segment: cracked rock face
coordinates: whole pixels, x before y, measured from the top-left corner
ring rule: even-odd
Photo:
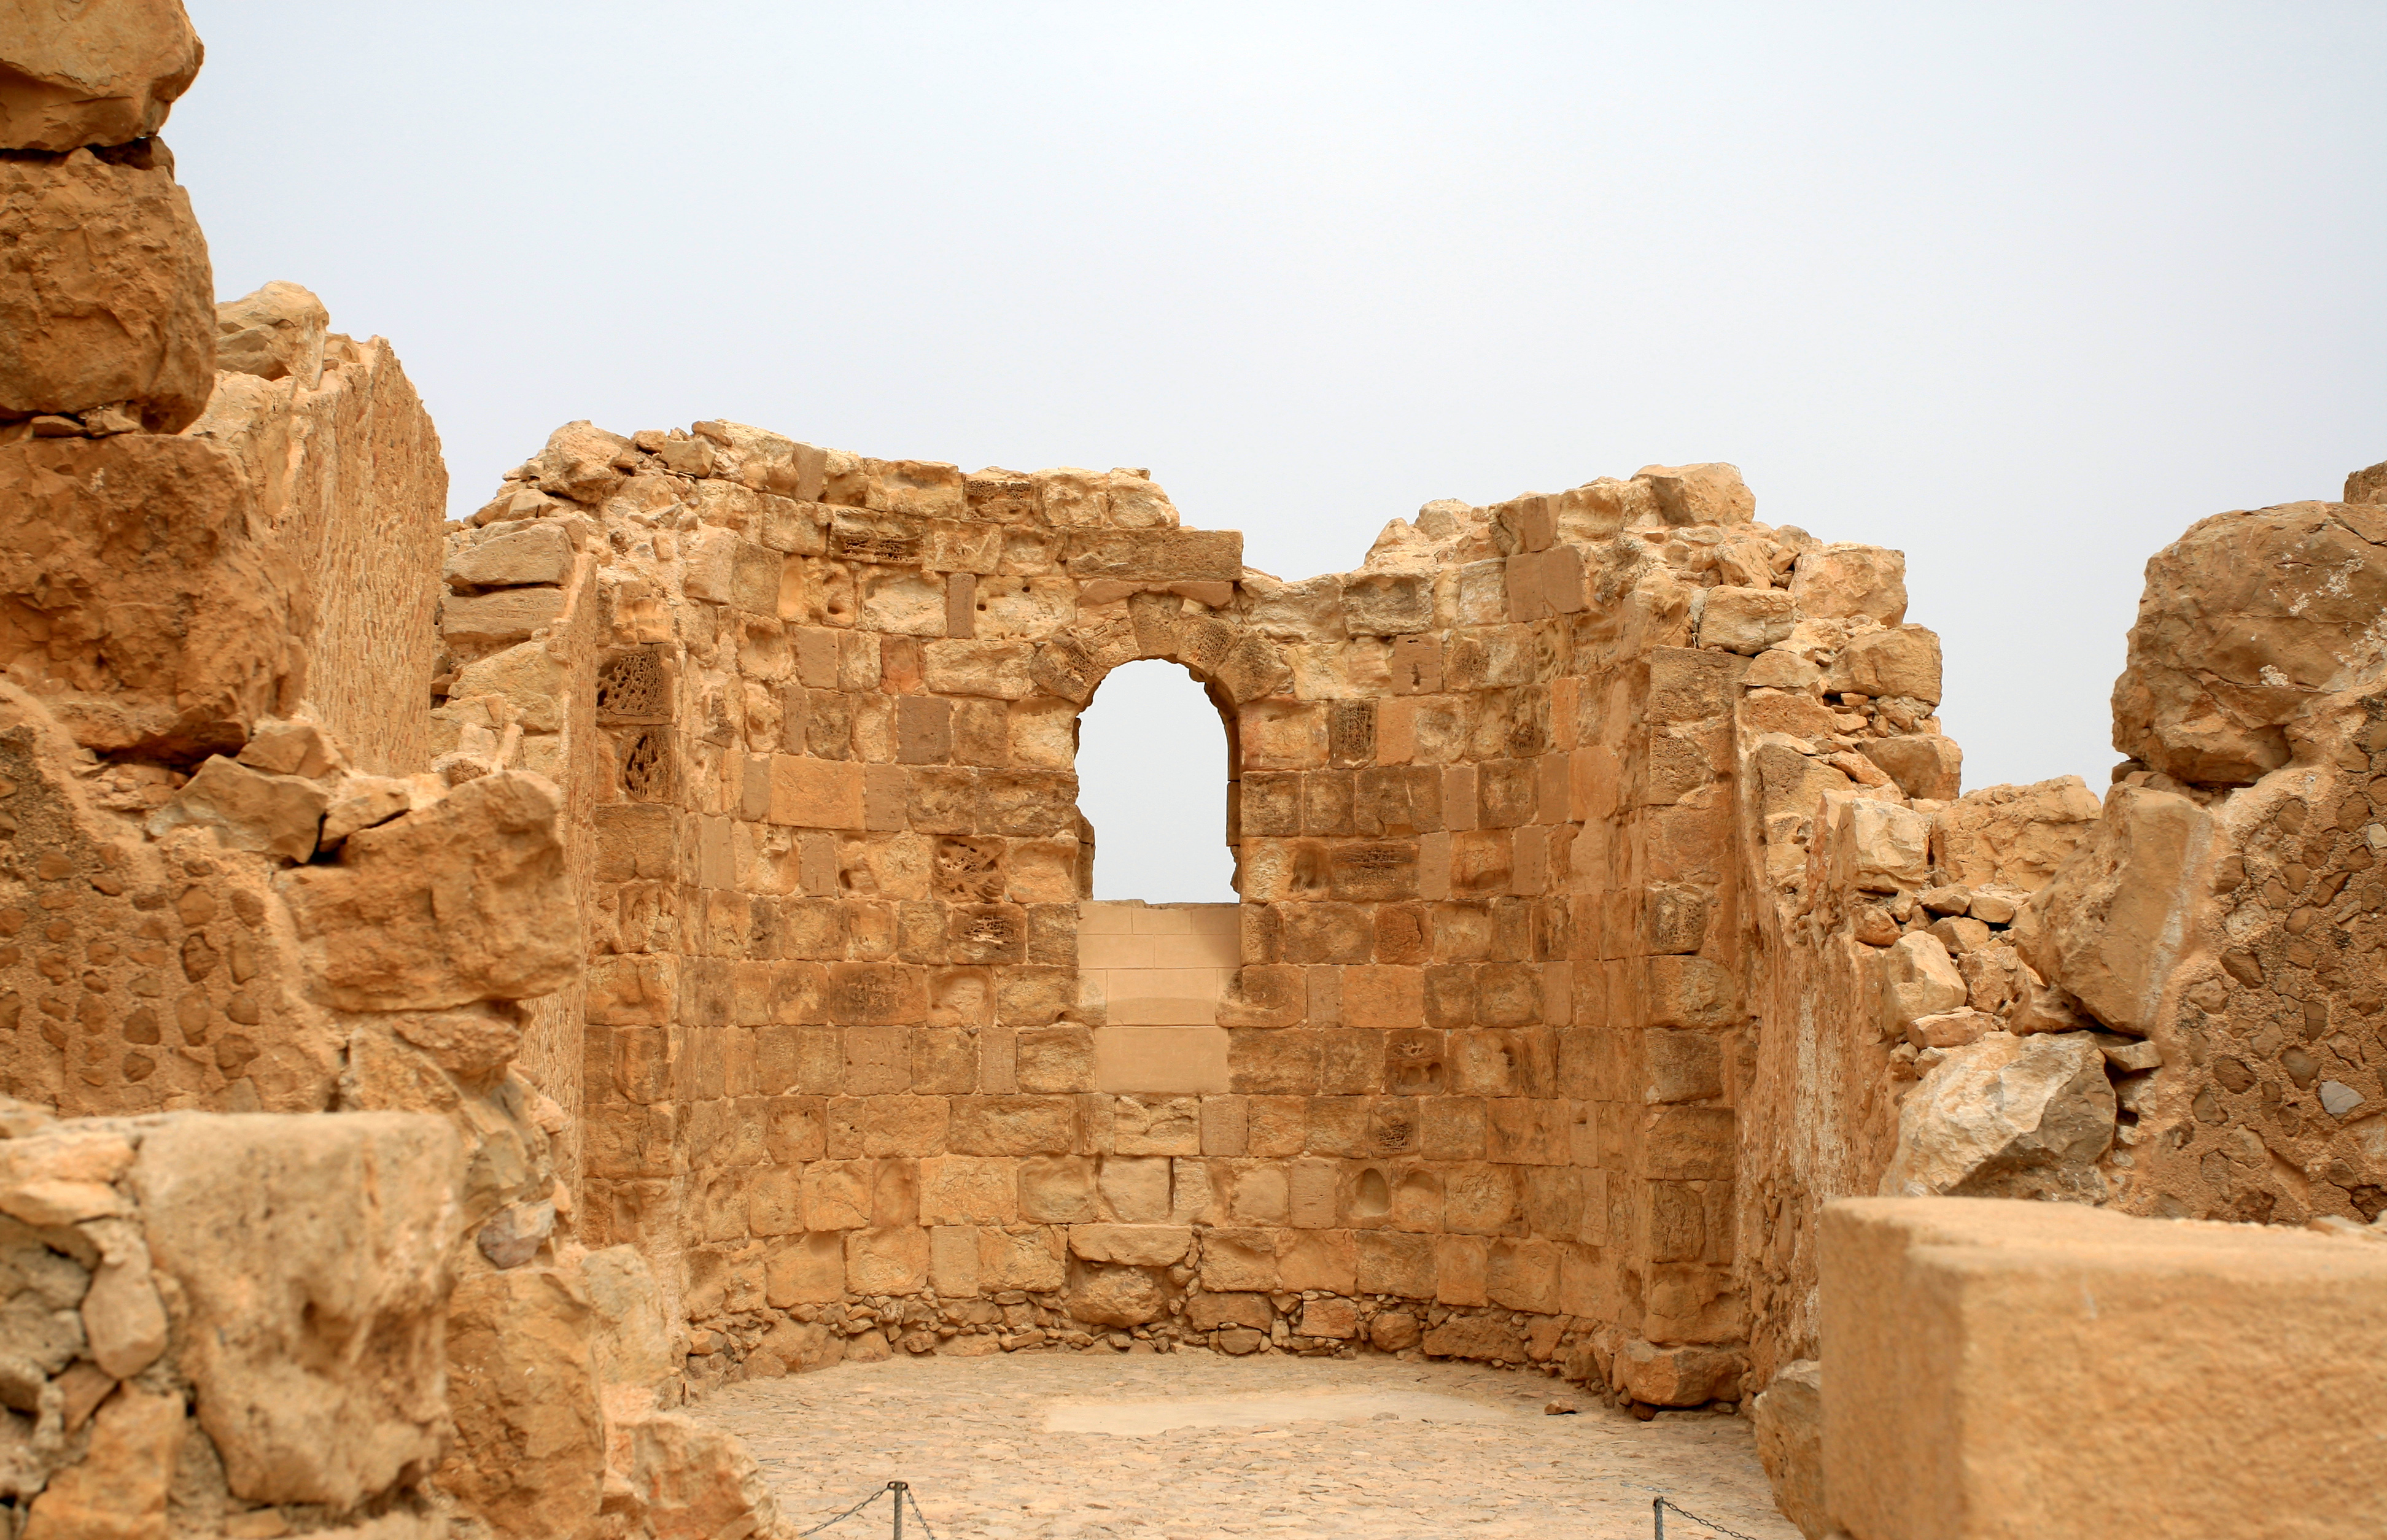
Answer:
[[[2101,1051],[2088,1033],[2016,1036],[1995,1032],[1947,1054],[1901,1106],[1897,1151],[1878,1187],[1884,1196],[1954,1195],[2068,1199],[2093,1203],[2103,1195],[2103,1180],[2094,1165],[2114,1141],[2117,1107]]]
[[[2205,518],[2152,559],[2125,669],[2113,696],[2115,748],[2179,781],[2211,785],[2249,784],[2290,759],[2288,726],[2325,694],[2349,687],[2349,672],[2378,652],[2380,616],[2387,605],[2387,508],[2366,504],[2306,502]]]

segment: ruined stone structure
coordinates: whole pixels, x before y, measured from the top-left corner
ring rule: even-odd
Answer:
[[[1765,524],[1732,466],[1683,465],[1392,523],[1357,570],[1287,583],[1244,566],[1237,534],[1188,528],[1145,470],[1015,472],[855,456],[725,421],[626,435],[569,423],[455,525],[435,430],[386,342],[340,337],[311,294],[284,283],[221,305],[158,128],[199,56],[171,0],[95,0],[74,16],[26,6],[0,57],[0,1539],[306,1532],[743,1536],[781,1524],[738,1448],[670,1410],[689,1389],[895,1353],[1404,1351],[1544,1368],[1647,1410],[1764,1397],[1787,1511],[1884,1540],[1913,1515],[1821,1491],[1833,1354],[1826,1203],[1866,1194],[2042,1199],[2157,1218],[2311,1223],[2354,1240],[2387,1209],[2387,1049],[2379,1016],[2387,798],[2387,470],[2357,473],[2341,501],[2217,515],[2156,557],[2115,701],[2116,776],[1962,791],[1933,634],[1907,621],[1901,556]],[[1219,709],[1238,904],[1093,903],[1093,834],[1076,809],[1076,720],[1115,667],[1146,658],[1183,665]]]

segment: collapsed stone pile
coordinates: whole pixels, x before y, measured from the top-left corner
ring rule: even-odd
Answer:
[[[221,306],[158,130],[199,56],[171,0],[117,0],[31,19],[0,52],[0,1538],[338,1530],[745,1535],[779,1523],[739,1450],[670,1411],[689,1389],[875,1357],[1046,1349],[1424,1354],[1545,1369],[1648,1410],[1769,1396],[1794,1406],[1823,1341],[1821,1209],[1850,1194],[2034,1197],[2160,1217],[2368,1225],[2387,1206],[2387,1095],[2379,1016],[2387,742],[2381,631],[2387,468],[2356,473],[2344,499],[2207,519],[2154,559],[2114,711],[2124,762],[2103,797],[2076,778],[1963,792],[1933,633],[1907,621],[1902,556],[1766,524],[1732,466],[1682,465],[1391,523],[1358,569],[1289,583],[1244,566],[1239,535],[1189,528],[1144,469],[1012,471],[862,457],[726,421],[624,435],[572,423],[452,526],[436,432],[386,343],[338,336],[314,296],[281,282]],[[1220,908],[1215,1008],[1152,1019],[1105,956],[1074,772],[1077,718],[1113,668],[1145,658],[1188,668],[1219,711],[1239,903]]]

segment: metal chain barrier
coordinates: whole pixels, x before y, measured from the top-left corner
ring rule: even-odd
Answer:
[[[1665,1540],[1664,1512],[1670,1508],[1685,1519],[1704,1526],[1732,1540],[1751,1540],[1755,1539],[1682,1508],[1662,1496],[1652,1499],[1654,1533],[1655,1540]]]
[[[883,1496],[892,1495],[891,1534],[894,1540],[903,1540],[904,1505],[908,1502],[913,1515],[927,1540],[937,1540],[909,1483],[902,1481],[890,1481],[842,1512],[800,1533],[799,1540],[815,1534],[859,1513]]]

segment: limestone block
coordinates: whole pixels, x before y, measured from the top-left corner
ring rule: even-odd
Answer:
[[[1433,582],[1429,575],[1370,572],[1346,578],[1343,588],[1346,628],[1355,636],[1396,637],[1427,631],[1434,625]]]
[[[1954,739],[1936,732],[1887,738],[1860,739],[1857,750],[1891,777],[1901,793],[1909,798],[1948,801],[1957,798],[1961,789],[1962,751]]]
[[[147,821],[151,838],[160,838],[176,827],[194,826],[213,829],[223,844],[233,849],[273,855],[301,863],[314,853],[331,791],[320,782],[300,776],[266,774],[219,755],[209,757],[189,781]]]
[[[88,145],[115,146],[155,133],[201,66],[202,48],[179,0],[103,0],[69,7],[34,0],[10,0],[0,7],[0,148],[64,152]]]
[[[2387,538],[2387,513],[2377,505],[2305,502],[2203,519],[2151,560],[2126,664],[2113,693],[2115,748],[2183,782],[2243,785],[2289,762],[2291,734],[2306,708],[2324,695],[2349,687],[2359,670],[2378,664],[2377,617],[2387,605],[2387,567],[2376,554]]]
[[[440,603],[441,634],[451,645],[467,648],[488,648],[520,641],[554,623],[562,612],[565,595],[560,587],[533,587],[498,589],[479,595],[447,595]]]
[[[1082,1263],[1071,1268],[1067,1308],[1076,1319],[1115,1327],[1133,1327],[1158,1319],[1168,1312],[1168,1293],[1154,1272],[1142,1268]]]
[[[1969,998],[1965,979],[1941,940],[1927,932],[1910,932],[1900,937],[1881,956],[1882,1014],[1894,1033],[1922,1017],[1958,1009]]]
[[[448,1400],[457,1437],[436,1476],[439,1487],[502,1537],[578,1534],[596,1521],[606,1466],[605,1432],[593,1358],[594,1316],[579,1281],[555,1269],[539,1269],[478,1275],[457,1284],[446,1324]]]
[[[1192,1246],[1193,1231],[1186,1226],[1146,1224],[1080,1224],[1069,1228],[1068,1243],[1071,1255],[1091,1262],[1149,1268],[1168,1267],[1183,1259]]]
[[[1426,1355],[1516,1365],[1526,1362],[1523,1338],[1519,1329],[1503,1315],[1492,1317],[1455,1316],[1423,1332],[1421,1346]]]
[[[2200,909],[2209,894],[2215,824],[2204,809],[2184,796],[2143,788],[2115,786],[2090,836],[2016,915],[2013,930],[2016,950],[2041,978],[2065,990],[2108,1028],[2143,1037],[2154,1023],[2173,970],[2187,949],[2198,942]]]
[[[1797,618],[1791,595],[1777,589],[1720,587],[1707,590],[1701,612],[1699,638],[1700,647],[1715,647],[1751,657],[1788,638]]]
[[[1831,618],[1870,617],[1888,626],[1897,626],[1903,619],[1907,602],[1903,552],[1862,544],[1839,543],[1813,547],[1799,554],[1788,590],[1801,616]]]
[[[1141,582],[1212,581],[1233,583],[1242,575],[1242,536],[1240,532],[1148,528],[1144,529],[1092,531],[1070,536],[1064,563],[1070,574],[1082,580],[1108,579]]]
[[[1843,772],[1816,759],[1787,736],[1771,737],[1758,744],[1749,760],[1760,789],[1760,818],[1768,819],[1786,814],[1804,818],[1812,816],[1827,793],[1851,791],[1853,783]]]
[[[573,558],[572,541],[561,524],[540,521],[451,551],[444,566],[444,576],[452,586],[474,587],[503,587],[562,584],[571,573]]]
[[[1858,792],[1827,794],[1822,799],[1812,840],[1812,859],[1820,865],[1827,881],[1840,891],[1891,892],[1922,888],[1929,880],[1931,820],[1914,811]]]
[[[503,697],[524,731],[555,732],[562,730],[568,716],[572,673],[544,642],[524,642],[481,658],[459,671],[450,688],[450,700],[469,700],[485,694]]]
[[[1831,1204],[1821,1221],[1825,1488],[1836,1521],[1861,1539],[1988,1540],[2024,1535],[2265,1534],[2307,1540],[2362,1531],[2375,1522],[2376,1443],[2350,1431],[2387,1426],[2387,1386],[2372,1370],[2387,1352],[2387,1323],[2375,1306],[2387,1283],[2387,1247],[2278,1228],[2145,1219],[2065,1204],[1869,1199]],[[2261,1449],[2254,1459],[2217,1452]]]
[[[923,676],[929,689],[940,694],[986,697],[1012,701],[1024,700],[1037,692],[1029,670],[1034,649],[1025,641],[945,639],[925,643],[922,648]]]
[[[212,751],[237,752],[251,723],[273,711],[288,665],[291,611],[298,574],[285,559],[257,545],[250,536],[259,511],[238,458],[217,443],[146,433],[98,439],[29,440],[0,447],[0,590],[19,618],[0,629],[0,666],[35,693],[85,748],[191,761]]]
[[[1636,472],[1633,481],[1646,485],[1664,523],[1673,526],[1747,524],[1754,520],[1754,497],[1737,467],[1724,462],[1708,462],[1672,467],[1652,465]]]
[[[680,1413],[662,1412],[638,1420],[628,1427],[629,1466],[625,1477],[645,1533],[660,1540],[776,1540],[793,1530],[781,1518],[769,1483],[740,1440],[724,1431],[704,1426]]]
[[[1636,1339],[1627,1341],[1618,1354],[1613,1368],[1622,1390],[1631,1398],[1650,1406],[1670,1407],[1699,1406],[1714,1400],[1737,1398],[1745,1367],[1739,1354],[1727,1349],[1699,1345],[1659,1345]]]
[[[2037,1196],[2095,1202],[2104,1192],[2095,1163],[2114,1142],[2116,1104],[2102,1054],[2090,1033],[2067,1032],[2018,1037],[1996,1032],[1953,1050],[1908,1094],[1901,1108],[1897,1150],[1879,1181],[1883,1195]]]
[[[539,485],[546,492],[593,506],[601,502],[625,482],[626,473],[614,462],[627,458],[631,447],[628,439],[599,428],[584,419],[562,425],[552,433],[536,461]]]
[[[1932,855],[1951,882],[1975,889],[2001,886],[2030,893],[2042,886],[2088,835],[2102,812],[2098,800],[2078,776],[2068,776],[2023,786],[2001,785],[1974,791],[1932,814]]]
[[[1825,1540],[1834,1528],[1826,1497],[1822,1442],[1824,1414],[1821,1363],[1806,1358],[1785,1365],[1749,1405],[1759,1458],[1771,1484],[1778,1508],[1811,1540]]]
[[[277,879],[291,908],[320,994],[329,1004],[350,1010],[442,1009],[486,999],[523,999],[551,992],[578,978],[585,947],[563,863],[559,827],[561,797],[544,777],[509,770],[470,781],[431,806],[359,832],[344,841],[337,864],[296,867]]]
[[[232,1492],[256,1502],[322,1503],[344,1510],[438,1458],[447,1414],[442,1353],[449,1258],[460,1235],[462,1162],[455,1134],[443,1119],[407,1113],[299,1117],[171,1116],[147,1131],[133,1172],[155,1269],[168,1280],[181,1370],[196,1387],[197,1415],[220,1453]]]
[[[154,1394],[127,1385],[99,1408],[83,1458],[53,1479],[33,1504],[22,1534],[29,1540],[166,1540],[168,1497],[188,1428],[180,1395]]]
[[[1903,697],[1937,706],[1941,697],[1941,649],[1937,634],[1923,626],[1910,625],[1858,635],[1842,649],[1825,673],[1824,687],[1827,691],[1862,693],[1870,697]]]
[[[296,284],[275,280],[245,297],[217,305],[217,368],[270,380],[291,378],[301,387],[311,391],[321,384],[330,316],[316,295]]]
[[[201,416],[214,385],[215,353],[212,278],[203,237],[162,148],[118,163],[78,147],[62,158],[0,158],[0,246],[11,254],[0,275],[0,412],[77,414],[119,406],[150,433],[176,433]],[[0,82],[22,79],[0,67]]]

